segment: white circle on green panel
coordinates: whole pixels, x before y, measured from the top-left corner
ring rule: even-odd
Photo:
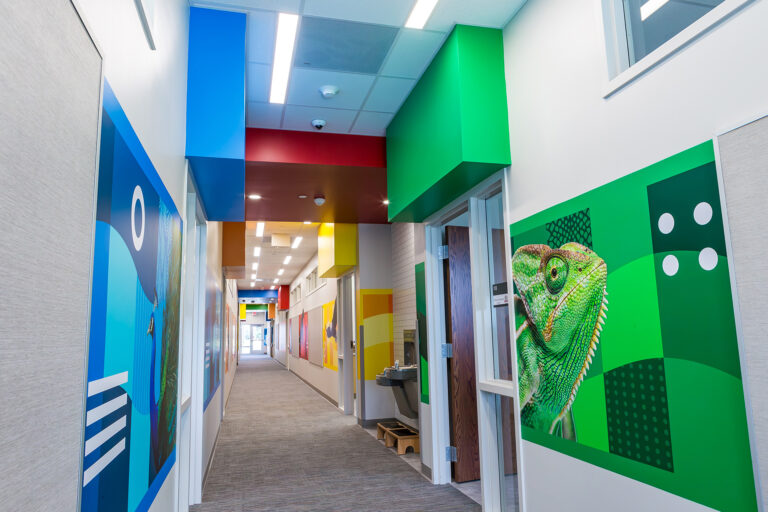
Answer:
[[[713,211],[711,205],[706,202],[700,202],[695,208],[693,213],[696,223],[702,226],[708,224],[711,220],[713,215]]]
[[[668,234],[674,229],[675,221],[673,216],[669,213],[663,213],[659,218],[658,223],[658,227],[659,231],[663,234]]]
[[[669,276],[674,276],[678,272],[679,268],[679,262],[675,255],[667,255],[663,260],[662,264],[662,268],[665,274]]]
[[[706,271],[713,270],[717,266],[718,260],[718,256],[715,250],[711,248],[704,248],[699,255],[699,263],[702,268]]]

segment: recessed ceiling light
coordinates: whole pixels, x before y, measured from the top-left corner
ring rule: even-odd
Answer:
[[[261,247],[254,247],[253,254],[254,257],[259,257],[261,252]]]
[[[261,195],[257,194],[250,194],[248,197],[249,199],[254,200],[259,200],[263,197]]]
[[[284,272],[284,269],[280,268],[277,274],[278,276],[282,276]]]
[[[308,195],[304,194],[299,194],[297,197],[300,199],[307,199],[308,197]]]
[[[280,13],[278,17],[278,25],[277,29],[270,97],[270,103],[284,104],[289,80],[295,44],[297,28],[299,19],[298,15],[292,14]]]
[[[383,202],[384,205],[389,205],[390,203],[391,202],[387,199],[384,199]]]
[[[294,241],[292,245],[292,249],[297,249],[300,245],[304,237],[298,236],[294,239]]]
[[[415,4],[405,25],[406,28],[423,29],[432,13],[439,0],[417,0],[416,4]]]
[[[273,282],[275,284],[277,284],[279,281],[278,277],[277,279],[276,277]]]
[[[263,237],[264,234],[265,224],[264,222],[259,222],[257,223],[256,232],[256,236],[259,237]]]
[[[258,264],[259,266],[258,262],[254,262],[252,265],[252,270],[254,270],[254,271],[258,269]]]
[[[289,256],[286,256],[283,262],[284,265],[286,265],[290,263],[292,256],[288,255]]]
[[[304,224],[306,225],[310,225],[313,223],[310,221],[304,221]]]
[[[659,9],[669,1],[667,0],[649,0],[641,6],[640,10],[641,12],[641,21],[644,21]]]

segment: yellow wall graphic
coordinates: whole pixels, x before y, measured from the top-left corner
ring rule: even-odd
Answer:
[[[359,317],[357,322],[363,326],[364,344],[364,375],[366,380],[375,380],[377,374],[387,367],[393,365],[393,301],[391,289],[361,289],[358,304]]]
[[[337,323],[337,319],[335,307],[335,300],[334,300],[322,306],[322,315],[323,321],[322,325],[323,359],[324,367],[328,368],[334,371],[338,371],[338,346],[336,337]]]

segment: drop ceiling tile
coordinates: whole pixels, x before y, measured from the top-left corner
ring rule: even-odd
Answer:
[[[304,8],[304,14],[313,16],[387,25],[403,26],[414,4],[414,0],[306,0]]]
[[[316,131],[311,124],[312,120],[317,119],[322,119],[326,120],[327,124],[323,131],[325,133],[347,133],[349,130],[355,118],[357,111],[353,110],[347,110],[287,105],[286,104],[284,120],[282,128],[287,130]]]
[[[362,111],[358,117],[351,132],[352,134],[379,136],[385,136],[387,126],[395,115],[390,113],[370,112]]]
[[[360,109],[375,79],[375,75],[367,75],[326,71],[301,68],[293,68],[286,102],[293,105],[312,106],[330,108],[352,109],[356,110]],[[323,98],[318,89],[325,85],[334,85],[339,87],[339,94],[333,98],[327,99]]]
[[[480,1],[454,0],[439,0],[424,29],[446,32],[450,31],[455,23],[478,26],[498,28],[503,28],[511,18],[522,6],[526,0],[484,0]]]
[[[189,3],[194,6],[207,7],[214,7],[222,9],[230,8],[251,10],[255,9],[291,13],[299,13],[301,5],[301,0],[194,0]]]
[[[402,29],[399,37],[395,43],[391,52],[381,71],[381,75],[408,78],[419,78],[441,46],[446,37],[445,33],[408,29]]]
[[[300,25],[294,60],[294,66],[318,69],[371,74],[378,73],[398,33],[397,27],[353,22],[333,19],[303,16]]]
[[[277,21],[277,13],[265,11],[249,11],[248,16],[247,25],[248,29],[247,38],[247,58],[249,62],[271,64],[274,56],[274,50]]]
[[[387,77],[380,77],[376,82],[365,104],[365,110],[379,112],[397,112],[402,104],[405,100],[415,84],[417,80]]]
[[[247,102],[247,108],[246,123],[248,127],[259,128],[279,129],[281,126],[282,115],[284,106],[280,104],[263,103],[253,102]]]
[[[247,63],[247,75],[246,82],[247,86],[246,99],[250,102],[269,102],[269,93],[271,85],[271,76],[272,66],[264,64]]]

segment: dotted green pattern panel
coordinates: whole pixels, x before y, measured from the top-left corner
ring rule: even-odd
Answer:
[[[550,432],[522,425],[522,438],[720,511],[756,511],[757,504],[740,365],[722,211],[713,144],[707,142],[511,225],[512,250],[531,244],[545,244],[555,248],[573,240],[591,248],[606,262],[608,310],[593,362],[581,385],[575,385],[575,395],[570,411],[572,426]]]
[[[668,403],[663,359],[651,359],[626,365],[606,373],[605,382],[607,417],[610,452],[669,471],[673,470],[670,433]]]

